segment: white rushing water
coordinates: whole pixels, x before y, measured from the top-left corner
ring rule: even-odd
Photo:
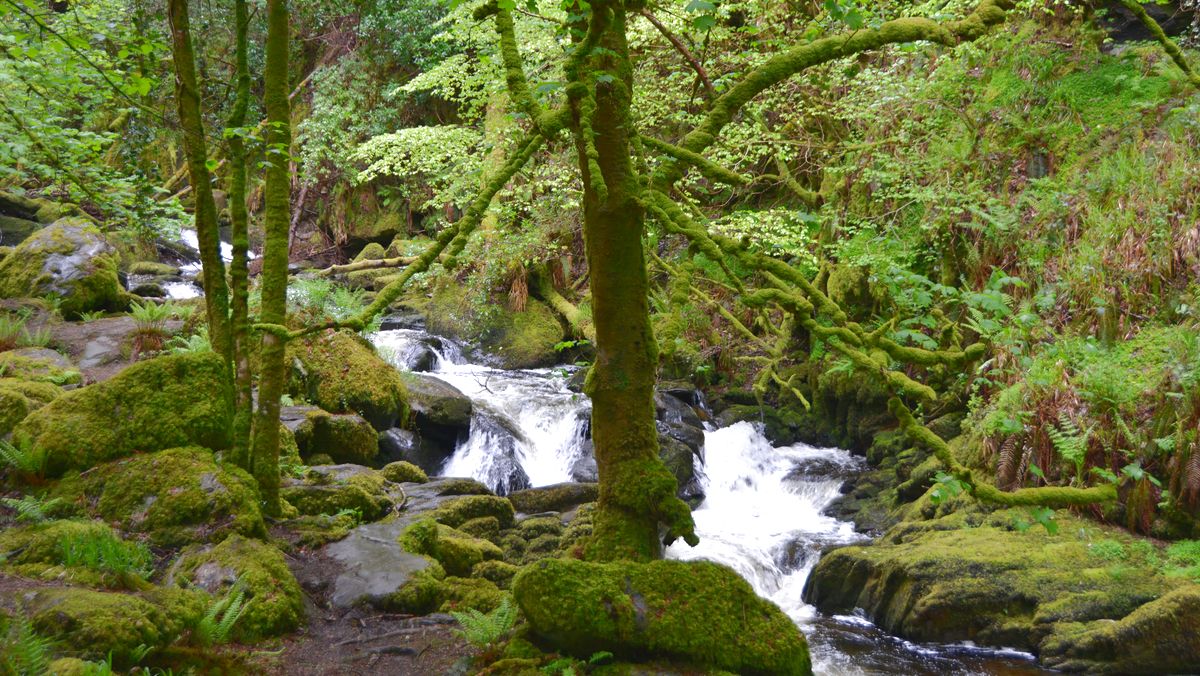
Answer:
[[[452,385],[473,400],[474,411],[469,436],[456,450],[440,473],[450,476],[470,476],[501,492],[570,481],[573,465],[586,454],[590,404],[586,396],[571,392],[566,387],[568,373],[561,369],[505,370],[468,362],[459,346],[443,338],[432,338],[423,331],[395,329],[377,332],[373,340],[387,359],[397,366],[409,365],[426,350],[434,352],[433,368],[428,374]]]
[[[203,292],[197,284],[186,281],[165,283],[163,287],[170,299],[185,299],[199,297]],[[193,249],[199,250],[198,236],[195,229],[180,229],[180,241]],[[199,262],[184,264],[180,269],[185,275],[198,276],[201,272],[203,265]],[[232,261],[232,245],[221,240],[220,245],[221,256],[224,262],[228,263]],[[247,255],[250,260],[257,258],[257,254],[250,250]]]

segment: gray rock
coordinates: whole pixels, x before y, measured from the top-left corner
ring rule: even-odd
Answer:
[[[384,605],[387,598],[399,591],[416,573],[429,567],[430,559],[404,551],[398,542],[399,537],[413,519],[402,518],[391,521],[359,526],[344,539],[326,546],[323,552],[340,565],[341,570],[334,580],[329,599],[334,608],[348,608],[361,604]]]
[[[43,226],[38,222],[12,216],[0,215],[0,246],[15,246],[21,243],[36,231]]]
[[[94,224],[83,218],[69,216],[36,231],[0,262],[0,297],[12,298],[55,295],[62,299],[61,310],[68,315],[99,309],[112,310],[124,309],[127,303],[117,271],[117,253]]]
[[[434,377],[415,373],[403,373],[403,380],[408,391],[410,408],[414,414],[416,426],[424,436],[446,438],[455,441],[470,430],[473,406],[470,398],[453,386]]]

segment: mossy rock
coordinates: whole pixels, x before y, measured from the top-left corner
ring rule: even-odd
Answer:
[[[317,455],[326,455],[335,463],[371,464],[378,454],[378,434],[368,421],[354,413],[335,414],[319,409],[315,409],[307,413],[306,418],[293,432],[296,444],[302,457],[310,458]]]
[[[0,298],[15,298],[56,295],[62,299],[60,309],[67,316],[75,316],[82,312],[98,310],[119,311],[128,307],[128,298],[118,278],[118,256],[97,227],[88,220],[69,216],[33,233],[18,246],[13,253],[0,260]]]
[[[82,375],[63,355],[52,349],[26,347],[0,353],[0,371],[4,377],[63,386],[82,384]]]
[[[281,554],[275,547],[233,534],[218,545],[184,551],[171,574],[176,584],[197,587],[217,597],[223,596],[235,586],[245,592],[244,613],[234,626],[233,636],[245,643],[292,632],[300,626],[304,618],[304,595]]]
[[[0,378],[0,438],[7,436],[21,422],[31,414],[60,396],[64,392],[62,388],[49,382],[41,382],[9,378]],[[4,372],[1,365],[0,372]]]
[[[163,276],[174,276],[180,274],[180,269],[171,265],[154,261],[136,261],[129,266],[127,272],[132,275],[144,275],[160,277]]]
[[[467,520],[458,527],[458,530],[477,538],[493,541],[498,537],[501,530],[499,520],[493,516],[486,516]]]
[[[508,589],[511,585],[512,580],[521,568],[503,560],[487,560],[476,564],[471,573],[472,577],[487,579],[494,583],[499,589]]]
[[[377,242],[370,242],[352,259],[356,262],[366,260],[379,260],[387,257],[387,252],[384,246]]]
[[[476,565],[486,560],[501,560],[505,557],[503,551],[493,543],[473,536],[453,528],[439,524],[429,519],[424,519],[411,525],[401,534],[399,541],[403,548],[410,553],[428,556],[439,562],[447,574],[464,577],[469,576]]]
[[[101,521],[81,520],[57,520],[35,524],[10,528],[0,533],[0,562],[12,572],[20,576],[45,580],[66,581],[85,586],[140,589],[148,585],[137,572],[121,570],[115,572],[102,567],[66,566],[67,554],[65,547],[68,543],[99,540],[118,541],[118,537],[111,527]],[[150,564],[148,555],[145,563]]]
[[[1200,662],[1200,585],[1190,585],[1168,593],[1156,600],[1147,603],[1118,621],[1104,620],[1063,625],[1042,644],[1041,659],[1050,667],[1064,671],[1097,674],[1142,674],[1191,673]]]
[[[496,518],[501,528],[507,528],[513,526],[515,514],[512,503],[508,499],[492,495],[467,495],[445,501],[436,509],[429,513],[429,517],[442,524],[452,527],[457,527],[469,520],[489,516]]]
[[[439,609],[443,612],[473,609],[483,612],[490,612],[499,606],[503,597],[503,593],[496,584],[485,578],[472,578],[448,576],[443,581],[443,600]]]
[[[46,475],[58,477],[69,470],[85,470],[104,462],[124,457],[136,452],[149,452],[195,444],[211,449],[227,449],[231,442],[232,417],[229,386],[224,364],[218,355],[210,352],[163,356],[133,365],[110,380],[69,392],[33,413],[18,425],[13,434],[17,444],[26,444],[44,457]]]
[[[205,609],[204,595],[176,590],[159,589],[147,594],[131,594],[97,591],[66,587],[37,589],[24,598],[24,606],[37,633],[55,639],[71,656],[95,660],[111,655],[116,666],[129,666],[139,646],[160,647],[172,643],[199,620]]]
[[[514,312],[503,303],[490,303],[485,317],[475,310],[464,287],[458,284],[445,284],[437,289],[432,300],[425,308],[426,322],[431,332],[477,343],[481,349],[495,357],[499,366],[508,370],[549,366],[557,363],[559,354],[553,349],[564,337],[564,330],[556,315],[545,303],[533,298],[528,298],[524,311]]]
[[[61,498],[74,510],[103,518],[126,531],[146,533],[155,545],[177,546],[195,542],[216,542],[233,533],[262,536],[266,532],[259,506],[259,495],[253,478],[239,468],[215,460],[212,451],[194,446],[166,450],[99,465],[85,474],[67,476],[52,489],[52,495]]]
[[[323,409],[336,413],[358,413],[378,431],[384,431],[407,421],[409,413],[406,390],[398,372],[380,357],[368,341],[348,330],[328,333],[289,343],[288,354],[295,364],[291,387],[292,395],[301,395]]]
[[[872,545],[838,548],[824,555],[811,574],[804,590],[805,599],[827,613],[841,613],[862,607],[872,621],[886,631],[912,640],[945,643],[972,641],[981,645],[1006,646],[1039,653],[1042,640],[1065,625],[1081,621],[1110,621],[1118,619],[1177,584],[1147,566],[1125,575],[1114,575],[1110,563],[1090,553],[1088,541],[1077,534],[1096,530],[1096,526],[1058,512],[1058,534],[1051,535],[1039,527],[1020,533],[1011,527],[1016,518],[1029,519],[1023,510],[988,511],[982,508],[966,506],[945,516],[920,522],[901,522]],[[1112,530],[1108,535],[1125,540],[1130,537]]]
[[[560,512],[584,503],[596,501],[599,495],[597,483],[563,483],[554,485],[515,491],[507,497],[517,511],[527,514],[536,514],[546,512]]]
[[[608,651],[619,657],[673,659],[741,674],[811,674],[811,666],[805,639],[793,621],[772,603],[757,596],[752,587],[733,570],[715,563],[673,561],[592,563],[569,559],[545,559],[522,570],[512,582],[513,594],[535,635],[552,646],[585,659],[596,652]]]
[[[376,471],[351,465],[329,465],[318,470],[314,468],[310,470],[303,480],[286,482],[280,492],[281,497],[296,508],[300,514],[313,516],[322,515],[335,515],[343,510],[354,510],[360,514],[363,521],[373,521],[387,514],[395,504],[386,489],[384,477]]]
[[[397,461],[384,466],[380,471],[388,480],[397,483],[427,483],[429,479],[425,472],[415,465],[406,461]]]
[[[524,537],[531,540],[539,536],[548,534],[557,536],[562,534],[564,528],[561,519],[557,516],[546,516],[523,519],[517,526],[518,532]]]

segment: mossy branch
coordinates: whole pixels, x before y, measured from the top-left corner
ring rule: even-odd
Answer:
[[[412,264],[418,260],[418,256],[403,256],[398,257],[379,259],[367,259],[339,265],[334,265],[315,272],[320,276],[330,276],[364,270],[405,267]]]
[[[679,161],[694,167],[705,177],[715,182],[736,186],[743,186],[750,183],[749,179],[733,171],[708,160],[699,154],[649,136],[641,135],[641,139],[644,144],[658,150]]]
[[[1008,506],[1034,506],[1059,507],[1082,506],[1113,501],[1117,499],[1116,487],[1112,485],[1096,486],[1084,488],[1050,486],[1034,488],[1026,488],[1011,492],[1002,491],[986,481],[977,478],[974,473],[955,459],[949,445],[943,439],[917,420],[910,409],[896,396],[888,401],[889,410],[898,420],[902,430],[912,442],[931,450],[947,470],[957,478],[967,484],[969,492],[977,499],[986,502]]]
[[[1147,13],[1145,9],[1138,0],[1120,0],[1122,4],[1134,14],[1150,32],[1187,78],[1193,86],[1200,88],[1200,75],[1193,70],[1187,60],[1185,55],[1178,45],[1167,35],[1159,23]]]

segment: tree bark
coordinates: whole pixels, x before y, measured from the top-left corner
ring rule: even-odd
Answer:
[[[288,234],[290,227],[290,108],[287,89],[289,33],[287,0],[267,0],[268,31],[265,51],[264,84],[264,105],[266,116],[267,167],[264,194],[264,222],[265,238],[261,279],[262,297],[260,316],[262,323],[285,325],[288,254]],[[279,470],[280,400],[286,380],[285,362],[286,342],[282,337],[265,331],[262,335],[257,412],[254,421],[252,472],[258,482],[267,514],[279,514]]]
[[[593,22],[609,22],[598,41],[603,53],[583,68],[614,74],[613,80],[595,84],[594,113],[588,121],[589,103],[577,97],[571,103],[579,162],[584,178],[584,238],[591,279],[597,355],[585,388],[593,403],[592,432],[599,473],[600,492],[592,537],[584,554],[591,560],[651,560],[663,556],[658,524],[665,523],[673,535],[695,540],[689,507],[676,497],[677,483],[660,460],[653,399],[657,368],[657,348],[650,322],[648,299],[649,286],[643,250],[644,210],[638,198],[640,189],[632,166],[630,149],[632,76],[625,33],[625,8],[619,3],[592,3]],[[592,74],[584,72],[569,75],[577,82],[589,81]],[[592,175],[597,166],[602,176]]]
[[[211,176],[206,164],[207,152],[203,121],[201,114],[194,55],[190,31],[187,0],[168,0],[167,11],[171,31],[173,56],[176,81],[176,101],[191,184],[195,191],[194,219],[201,258],[207,317],[210,341],[216,351],[231,364],[232,360],[228,312],[229,306],[224,264],[221,258],[217,214],[211,186]]]

